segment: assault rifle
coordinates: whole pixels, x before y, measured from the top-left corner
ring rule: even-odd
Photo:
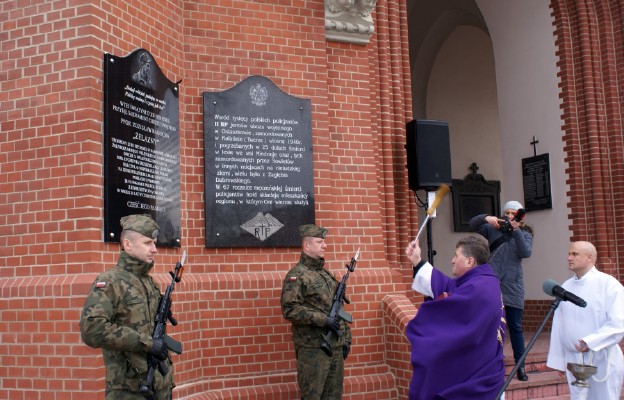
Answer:
[[[179,323],[173,316],[171,310],[172,301],[171,296],[174,290],[176,282],[180,282],[184,268],[183,267],[186,255],[186,251],[184,251],[181,261],[176,264],[175,271],[169,272],[172,277],[172,282],[168,286],[164,295],[161,299],[158,307],[158,311],[155,320],[155,325],[152,337],[155,339],[161,339],[168,349],[178,354],[182,354],[182,344],[178,342],[166,335],[166,324],[168,319],[174,327]],[[154,355],[148,354],[147,359],[149,369],[145,380],[140,383],[139,391],[147,400],[157,400],[153,388],[155,370],[158,368],[163,377],[169,373],[169,369],[165,360],[160,359]]]
[[[351,260],[350,264],[346,264],[347,271],[338,286],[334,295],[332,306],[330,312],[329,317],[336,318],[338,317],[352,324],[352,316],[344,311],[343,304],[345,302],[349,304],[349,300],[345,297],[346,287],[346,282],[349,277],[349,273],[354,271],[361,250],[358,248],[357,252]],[[322,335],[321,349],[330,357],[334,354],[331,348],[332,331],[328,330],[327,334]],[[339,331],[338,335],[339,337],[343,334]]]

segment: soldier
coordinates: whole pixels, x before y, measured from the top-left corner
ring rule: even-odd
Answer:
[[[150,56],[146,53],[142,53],[139,58],[140,66],[138,71],[134,73],[132,77],[133,81],[142,85],[149,88],[152,88],[151,73],[151,69],[152,65]]]
[[[153,340],[152,335],[161,294],[160,290],[149,274],[154,264],[154,256],[157,252],[156,241],[159,231],[158,224],[147,215],[132,215],[121,218],[122,231],[120,236],[121,252],[117,264],[110,270],[99,275],[95,280],[86,299],[80,321],[81,336],[84,342],[90,347],[102,349],[106,372],[106,400],[144,400],[144,396],[139,393],[140,382],[145,378],[148,370],[147,357],[149,353],[166,363],[170,371],[164,376],[156,369],[154,383],[155,396],[159,400],[168,400],[172,399],[173,375],[168,350],[162,339]]]
[[[281,305],[283,316],[291,322],[297,362],[297,378],[302,400],[337,400],[342,398],[344,374],[344,361],[349,354],[351,343],[351,334],[349,326],[342,319],[327,317],[331,309],[334,294],[339,283],[333,274],[324,268],[324,253],[327,246],[325,242],[327,229],[315,225],[309,224],[298,227],[302,241],[302,250],[299,263],[288,272],[283,283]],[[331,347],[334,354],[330,357],[321,349],[322,337],[329,330],[333,331]]]

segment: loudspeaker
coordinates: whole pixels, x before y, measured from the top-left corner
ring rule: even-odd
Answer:
[[[409,188],[415,191],[421,189],[429,191],[435,190],[443,183],[451,186],[452,182],[451,173],[449,130],[447,122],[434,120],[414,120],[406,123],[406,145]]]

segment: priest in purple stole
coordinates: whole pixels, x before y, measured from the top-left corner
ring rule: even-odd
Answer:
[[[416,315],[407,325],[407,336],[412,346],[411,362],[413,367],[413,374],[410,386],[409,400],[493,400],[505,382],[505,371],[503,349],[503,339],[505,335],[504,311],[499,280],[487,263],[489,256],[488,244],[482,237],[468,236],[458,240],[452,262],[454,279],[449,278],[421,258],[421,250],[417,242],[410,243],[405,251],[414,267],[413,289],[433,300],[423,302]]]

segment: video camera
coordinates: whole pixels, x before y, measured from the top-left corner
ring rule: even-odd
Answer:
[[[512,227],[508,217],[507,216],[503,216],[504,222],[500,223],[499,224],[499,229],[502,233],[506,233],[512,231]],[[526,213],[525,209],[521,208],[516,211],[516,216],[512,219],[517,222],[521,222],[524,218]]]

